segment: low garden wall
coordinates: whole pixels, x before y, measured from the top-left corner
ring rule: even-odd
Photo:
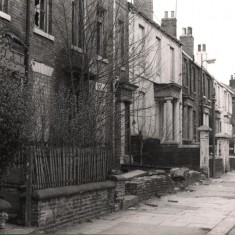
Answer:
[[[68,186],[50,189],[40,190],[34,192],[33,197],[33,224],[39,228],[39,230],[47,231],[51,231],[63,228],[73,224],[91,219],[99,216],[104,214],[112,212],[114,204],[114,190],[117,183],[110,181],[99,183],[93,183],[77,186]]]

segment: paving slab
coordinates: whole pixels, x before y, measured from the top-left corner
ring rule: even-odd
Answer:
[[[129,224],[131,223],[124,223],[126,222],[118,224],[110,229],[106,229],[101,231],[99,234],[146,234],[153,235],[151,234],[158,235],[167,235],[171,234],[178,235],[186,235],[190,234],[199,235],[205,235],[208,231],[203,230],[199,228],[178,227],[172,226],[171,227],[167,226],[163,226],[145,225],[141,225],[137,223]]]

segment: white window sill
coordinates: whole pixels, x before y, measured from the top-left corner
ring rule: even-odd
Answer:
[[[110,63],[109,62],[108,59],[105,59],[99,55],[97,55],[97,60],[102,62],[106,64]]]
[[[52,41],[54,41],[54,36],[51,35],[36,27],[35,26],[33,32],[39,35],[48,39]]]
[[[83,52],[82,48],[79,47],[74,45],[71,45],[71,49],[80,53],[84,53]]]
[[[0,18],[3,18],[9,21],[11,21],[11,16],[8,14],[4,12],[0,11]]]

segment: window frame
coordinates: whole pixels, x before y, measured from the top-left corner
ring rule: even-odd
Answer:
[[[0,11],[5,13],[8,14],[9,2],[8,0],[0,0]]]
[[[193,83],[192,81],[193,87],[193,92],[196,93],[196,70],[194,66],[192,68],[192,77]]]
[[[34,22],[35,28],[42,31],[47,34],[51,35],[52,33],[52,0],[35,0],[35,17]],[[38,12],[38,17],[36,20],[36,15]],[[41,16],[43,13],[43,19]],[[39,3],[36,5],[37,1]],[[37,30],[36,31],[37,33]]]
[[[174,48],[170,46],[170,81],[174,81],[173,82],[175,81],[175,50]]]
[[[84,0],[73,0],[72,3],[72,45],[74,46],[82,49],[83,47],[84,38],[83,35],[84,32],[83,28],[84,12]],[[77,9],[75,9],[76,5],[78,5]]]
[[[161,66],[162,58],[161,43],[161,38],[160,38],[156,36],[157,46],[157,64],[158,62],[157,67],[157,72],[159,76],[161,73]]]
[[[9,0],[0,0],[0,18],[2,18],[6,20],[11,21],[11,16],[9,14]]]
[[[118,42],[118,56],[119,64],[122,66],[124,66],[125,62],[124,60],[125,54],[125,30],[124,21],[119,19],[118,20],[118,30],[117,34]]]
[[[103,59],[107,59],[107,43],[105,46],[105,41],[104,28],[105,26],[104,21],[106,10],[102,5],[98,4],[97,7],[97,14],[96,31],[96,54],[102,58]]]
[[[189,78],[188,73],[188,61],[185,57],[184,60],[184,68],[185,72],[184,70],[185,74],[184,73],[185,81],[185,86],[188,87],[189,85],[188,76]]]

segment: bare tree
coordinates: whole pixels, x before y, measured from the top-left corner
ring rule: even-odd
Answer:
[[[138,133],[150,122],[153,123],[153,117],[148,118],[147,109],[153,115],[154,107],[140,105],[143,100],[141,89],[147,93],[150,88],[149,84],[142,85],[142,78],[150,79],[155,76],[160,66],[158,43],[150,38],[151,32],[146,31],[144,35],[138,35],[138,40],[133,40],[133,32],[131,30],[132,23],[136,20],[134,15],[129,14],[128,2],[124,0],[101,1],[95,0],[84,1],[80,0],[70,1],[59,0],[56,9],[57,14],[52,15],[62,41],[67,62],[64,66],[67,70],[68,82],[59,85],[56,93],[53,93],[53,102],[51,116],[52,122],[50,130],[50,141],[62,144],[78,144],[82,146],[107,146],[112,148],[114,153],[118,156],[125,154],[126,151],[123,146],[127,145],[128,138],[127,131],[130,132],[130,116],[128,119],[127,110],[129,108],[129,115],[135,115],[132,113],[138,113]],[[134,110],[130,110],[131,103],[138,106]],[[132,86],[130,90],[122,89],[126,85]],[[137,86],[143,86],[138,91],[133,92]],[[147,132],[152,132],[153,124]],[[115,160],[119,162],[119,157]]]

